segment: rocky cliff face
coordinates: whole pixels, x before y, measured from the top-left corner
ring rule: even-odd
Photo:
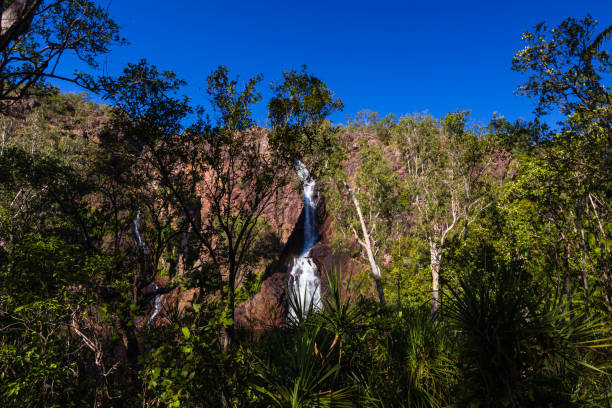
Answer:
[[[17,118],[0,118],[1,147],[16,145],[27,151],[48,154],[78,169],[88,169],[92,162],[89,151],[95,149],[112,152],[112,140],[101,136],[110,117],[108,108],[101,108],[76,95],[57,94],[41,101],[29,100],[16,107]],[[265,270],[260,291],[253,298],[237,307],[235,317],[238,325],[260,329],[284,324],[287,313],[287,291],[292,263],[302,250],[304,233],[304,206],[299,188],[293,183],[278,192],[277,203],[261,215],[268,229],[258,240],[257,248],[261,258],[253,268],[259,272]],[[347,234],[340,249],[332,245],[332,238],[338,234],[338,227],[334,225],[334,214],[330,214],[322,192],[323,186],[318,184],[316,197],[318,240],[309,253],[316,265],[321,279],[321,292],[326,292],[325,272],[341,271],[344,278],[369,269],[356,255],[360,252],[359,245]],[[163,259],[148,266],[148,273],[142,283],[134,284],[133,297],[141,305],[148,305],[145,315],[136,320],[136,327],[142,327],[152,321],[151,316],[163,317],[163,305],[177,305],[179,310],[189,305],[194,295],[194,289],[182,289],[171,278],[181,276],[185,269],[179,256],[171,273],[160,273],[169,268],[168,261]],[[349,183],[353,183],[361,165],[360,151],[364,146],[380,150],[390,168],[401,179],[407,175],[399,149],[384,142],[369,129],[356,129],[341,133],[341,147],[346,154],[342,166]],[[126,172],[115,180],[119,200],[119,220],[125,231],[121,231],[119,245],[126,254],[125,264],[138,269],[138,246],[134,241],[135,233],[132,220],[134,209],[130,199],[141,194],[160,197],[155,181],[141,186],[143,191],[131,191],[136,187],[124,182],[128,173],[137,179],[141,173],[126,170],[119,159],[118,167]],[[507,177],[513,177],[516,171],[510,154],[504,151],[495,153],[489,170],[495,179],[502,180]],[[151,201],[158,217],[174,227],[178,215],[165,207],[171,207],[160,198],[160,202]],[[142,238],[153,248],[153,228],[145,229],[145,223],[152,221],[143,216]],[[264,152],[267,147],[266,129],[255,129],[256,137]],[[210,204],[202,197],[198,207],[203,216],[209,211]],[[93,209],[100,207],[101,197],[94,195],[89,200]],[[388,267],[390,258],[381,253],[379,266]],[[145,172],[147,160],[142,160],[140,171]],[[111,245],[110,238],[101,245],[105,249]],[[183,166],[179,169],[185,174],[192,170]],[[147,180],[156,180],[156,174],[148,174]],[[109,161],[115,160],[115,156],[109,154]],[[162,323],[162,318],[152,323]],[[147,154],[144,148],[140,156]]]
[[[296,201],[293,196],[288,196],[285,206],[294,210],[298,208],[300,212],[292,228],[288,230],[289,234],[278,256],[266,269],[260,291],[251,299],[237,307],[235,313],[235,319],[238,326],[251,328],[257,330],[280,326],[284,323],[287,315],[287,308],[288,288],[292,261],[299,256],[303,246],[305,217],[304,205],[300,196]],[[324,203],[318,190],[315,199],[317,211],[317,225],[320,225],[320,221],[324,212]]]
[[[285,324],[288,311],[288,288],[292,264],[299,255],[303,245],[304,229],[304,206],[300,199],[302,210],[293,228],[279,257],[267,268],[262,284],[261,289],[253,298],[237,307],[235,314],[236,323],[239,326],[256,330],[263,330]],[[315,198],[318,232],[318,240],[310,252],[310,256],[317,266],[318,273],[321,280],[321,292],[325,293],[327,289],[325,274],[334,271],[342,271],[343,276],[350,276],[358,271],[359,265],[349,255],[355,248],[348,248],[342,252],[335,251],[331,244],[331,238],[333,231],[333,222],[326,210],[325,201],[320,185],[317,185]],[[297,207],[295,201],[288,204]]]
[[[259,292],[247,303],[251,306],[239,305],[235,315],[239,325],[251,327],[263,327],[278,326],[284,319],[286,311],[286,299],[289,276],[288,269],[288,264],[294,255],[299,252],[303,230],[303,205],[300,193],[294,185],[290,184],[279,190],[275,205],[265,210],[261,216],[265,225],[269,226],[265,235],[257,240],[257,252],[262,254],[258,270],[264,272],[264,281]],[[154,282],[142,291],[142,295],[149,299],[145,315],[136,324],[144,325],[155,312],[155,298],[157,294],[161,295],[165,304],[172,305],[180,310],[190,305],[197,289],[185,289],[181,287],[173,287],[167,276],[160,277],[156,275]],[[202,199],[201,210],[204,215],[209,209],[210,203]],[[179,264],[176,269],[177,276],[182,276],[184,269],[179,259]],[[157,290],[151,291],[150,287],[157,287]],[[163,325],[163,318],[158,322]],[[255,325],[254,321],[261,322]]]
[[[278,258],[268,266],[261,289],[253,298],[237,307],[235,317],[238,326],[261,330],[282,325],[286,322],[288,288],[292,263],[300,254],[302,248],[304,233],[304,206],[300,198],[296,203],[296,197],[292,197],[291,202],[287,203],[289,207],[302,209],[298,218]],[[321,184],[317,184],[316,197],[318,240],[310,252],[310,256],[317,266],[319,276],[321,280],[321,292],[325,293],[328,289],[325,273],[341,273],[344,278],[355,275],[362,270],[363,264],[350,255],[360,250],[359,244],[351,238],[346,246],[342,250],[332,246],[332,238],[335,232],[334,221],[326,206]],[[360,140],[365,139],[370,146],[377,146],[383,150],[388,161],[393,164],[393,170],[401,172],[402,168],[399,164],[399,152],[392,148],[383,148],[373,135],[366,133],[346,133],[343,140],[348,154],[343,165],[349,180],[353,179],[360,164],[358,152]]]
[[[304,214],[302,210],[278,258],[268,266],[260,292],[251,299],[238,307],[235,314],[238,325],[260,330],[284,324],[287,316],[287,290],[292,261],[299,256],[302,246],[304,219]],[[317,196],[318,240],[310,252],[310,256],[316,264],[321,280],[321,293],[325,293],[328,288],[324,273],[341,272],[343,279],[370,269],[361,257],[355,257],[361,250],[360,245],[350,236],[345,237],[342,249],[332,243],[332,239],[338,232],[334,222],[334,217],[326,206],[321,184],[317,184]],[[347,158],[341,163],[348,182],[354,184],[358,169],[362,165],[359,151],[364,146],[380,150],[389,167],[401,179],[406,178],[406,169],[397,146],[386,145],[379,140],[373,132],[369,131],[344,132],[342,142]],[[502,151],[492,153],[492,163],[487,171],[494,179],[501,180],[514,177],[516,170],[509,153]],[[382,253],[378,261],[381,268],[390,268],[391,257]],[[297,196],[293,196],[288,208],[303,208],[303,204]],[[374,288],[366,285],[362,289],[367,293]]]

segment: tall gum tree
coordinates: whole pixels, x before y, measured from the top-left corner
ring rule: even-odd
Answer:
[[[377,143],[370,146],[363,144],[359,150],[358,155],[359,163],[353,176],[350,180],[344,170],[336,171],[333,177],[336,188],[328,189],[329,197],[335,203],[330,203],[334,208],[333,212],[340,228],[356,240],[365,254],[375,286],[379,302],[385,305],[385,299],[379,258],[387,249],[393,224],[402,213],[402,192],[400,182],[396,174],[390,166],[381,147]]]
[[[108,53],[113,44],[121,44],[126,42],[118,35],[119,27],[111,18],[105,9],[91,1],[85,0],[3,0],[0,4],[0,108],[5,114],[13,102],[18,101],[28,96],[40,94],[48,88],[47,80],[52,79],[71,82],[93,92],[100,90],[100,82],[91,74],[76,70],[72,73],[66,74],[60,63],[63,56],[72,54],[91,69],[99,68],[97,58],[101,55]]]
[[[588,309],[590,293],[589,280],[598,285],[603,295],[608,312],[612,313],[612,281],[610,274],[609,232],[612,210],[610,206],[612,186],[612,97],[609,84],[612,67],[609,44],[612,26],[605,27],[599,32],[597,20],[588,15],[580,20],[569,18],[550,30],[542,23],[523,34],[524,48],[516,53],[511,68],[529,76],[526,82],[518,88],[518,93],[531,97],[536,104],[535,113],[539,117],[556,109],[567,118],[558,124],[557,131],[543,143],[538,163],[548,176],[539,182],[545,194],[531,197],[542,217],[557,229],[564,242],[563,249],[566,289],[568,300],[572,298],[572,276],[579,277],[584,293],[585,309]],[[581,273],[571,274],[572,259],[579,259]]]
[[[440,304],[440,271],[443,259],[444,246],[448,239],[462,229],[464,238],[467,234],[468,227],[488,205],[483,193],[484,189],[479,186],[488,166],[484,146],[478,137],[465,129],[465,113],[454,113],[447,116],[438,124],[432,117],[403,117],[393,131],[400,149],[406,170],[406,187],[413,195],[412,219],[417,231],[427,242],[429,248],[430,266],[432,281],[432,315],[437,314]]]
[[[256,128],[251,115],[251,106],[262,98],[256,88],[262,76],[250,79],[241,88],[237,79],[231,79],[227,67],[220,67],[207,78],[207,90],[216,118],[216,124],[203,117],[184,130],[179,125],[192,110],[185,99],[175,96],[183,83],[170,72],[162,72],[142,62],[130,65],[119,81],[109,83],[106,87],[115,91],[110,96],[119,106],[117,127],[137,150],[147,148],[141,159],[151,162],[155,178],[142,182],[156,184],[167,194],[177,216],[182,218],[183,231],[189,246],[190,257],[196,260],[191,269],[197,277],[200,298],[207,295],[207,285],[214,281],[219,282],[224,311],[220,321],[224,328],[224,348],[229,347],[233,340],[236,290],[241,278],[248,273],[255,243],[260,231],[262,215],[273,206],[279,191],[290,180],[292,164],[290,153],[308,155],[313,149],[295,142],[294,138],[308,136],[311,128],[316,129],[334,104],[327,86],[305,71],[298,75],[294,70],[285,74],[283,82],[279,84],[270,106],[271,118],[283,118],[275,122],[269,138],[266,130]],[[284,114],[275,116],[282,105]],[[287,147],[300,147],[299,151]]]

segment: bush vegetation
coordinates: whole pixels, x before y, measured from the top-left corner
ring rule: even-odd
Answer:
[[[554,131],[538,120],[510,122],[496,115],[487,127],[470,125],[469,112],[453,112],[440,119],[426,115],[386,116],[365,111],[341,126],[325,119],[343,106],[328,87],[305,69],[287,72],[272,87],[269,129],[255,128],[250,106],[259,101],[259,76],[243,83],[222,66],[209,76],[206,88],[218,115],[211,120],[180,94],[183,81],[142,61],[128,66],[119,78],[82,78],[110,104],[98,106],[82,95],[63,94],[41,84],[28,84],[28,98],[11,93],[0,122],[0,405],[18,407],[349,407],[442,407],[611,406],[612,287],[611,266],[612,97],[605,83],[612,68],[606,45],[612,26],[598,32],[596,21],[589,16],[582,20],[568,19],[550,32],[543,24],[522,35],[527,47],[516,54],[512,68],[529,75],[520,91],[536,99],[538,115],[559,107],[566,118]],[[235,325],[235,307],[261,289],[275,231],[263,214],[277,204],[278,193],[290,186],[296,157],[305,162],[319,181],[331,225],[330,245],[357,266],[357,272],[323,270],[323,308],[304,310],[295,294],[288,293],[289,305],[297,312],[282,324],[258,332]],[[162,296],[165,301],[158,319],[150,313]]]

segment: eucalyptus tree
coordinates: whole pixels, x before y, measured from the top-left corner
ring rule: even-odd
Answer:
[[[270,104],[271,117],[278,118],[269,137],[264,129],[257,128],[251,112],[252,105],[262,99],[256,87],[262,78],[258,76],[249,80],[241,88],[237,79],[231,79],[227,67],[220,67],[207,78],[207,91],[216,116],[216,123],[201,115],[195,123],[184,129],[180,124],[193,112],[186,99],[176,95],[183,83],[170,72],[162,72],[143,63],[129,65],[122,78],[106,87],[115,91],[108,96],[119,105],[117,128],[136,150],[145,152],[141,157],[153,166],[152,179],[143,181],[169,198],[174,218],[178,220],[189,247],[190,262],[184,257],[183,266],[192,271],[201,299],[217,286],[225,309],[220,321],[225,327],[225,347],[229,346],[233,337],[237,285],[255,260],[254,249],[263,227],[263,214],[272,208],[279,196],[277,192],[290,181],[291,169],[288,154],[308,154],[312,149],[293,140],[308,134],[307,128],[316,128],[329,112],[331,92],[320,95],[320,90],[328,88],[315,77],[305,73],[296,76],[287,73]],[[279,106],[283,106],[283,115],[279,114]]]
[[[590,292],[589,281],[598,285],[604,298],[607,309],[612,313],[612,280],[610,274],[609,228],[612,212],[610,205],[612,186],[612,95],[609,90],[609,82],[612,71],[608,42],[612,29],[611,25],[598,32],[596,20],[589,15],[581,20],[569,18],[550,30],[543,23],[524,33],[522,39],[527,45],[514,56],[512,69],[529,75],[528,79],[517,91],[534,99],[538,117],[557,109],[566,119],[558,123],[557,133],[544,143],[539,162],[549,175],[541,181],[541,188],[545,193],[531,199],[537,203],[539,211],[550,223],[555,224],[564,242],[563,247],[567,298],[572,296],[571,262],[573,258],[579,259],[585,306],[588,310]],[[587,273],[587,266],[591,271],[590,278]]]
[[[414,226],[413,232],[425,239],[429,248],[430,266],[432,281],[432,314],[436,314],[439,308],[440,273],[445,243],[461,229],[466,238],[468,227],[489,204],[484,193],[483,184],[488,164],[487,152],[483,142],[479,137],[465,129],[465,113],[454,113],[445,117],[440,124],[431,117],[408,116],[401,119],[399,125],[394,128],[394,134],[400,150],[405,171],[406,187],[413,195],[410,217]]]
[[[27,96],[39,94],[48,88],[47,79],[53,79],[71,82],[92,91],[100,90],[98,81],[90,74],[76,70],[72,73],[64,74],[60,63],[62,58],[71,54],[91,68],[98,69],[97,57],[109,52],[112,45],[126,42],[118,34],[119,28],[104,8],[88,0],[3,0],[0,5],[0,107],[4,112],[12,102],[20,100]]]
[[[300,71],[295,70],[285,71],[281,80],[270,85],[273,95],[268,104],[268,115],[271,131],[269,136],[270,146],[290,163],[297,159],[306,163],[313,170],[318,170],[325,163],[338,147],[334,137],[336,132],[325,119],[332,113],[343,110],[343,103],[323,81],[307,71],[307,67],[303,66]]]
[[[384,152],[379,145],[368,146],[364,143],[359,150],[358,157],[359,162],[354,174],[350,175],[343,169],[337,169],[331,177],[335,185],[328,189],[329,205],[341,231],[355,239],[365,254],[375,286],[378,298],[381,304],[385,304],[385,298],[382,281],[382,275],[380,266],[381,256],[387,252],[394,224],[401,216],[405,201],[400,181],[397,175],[392,169]]]
[[[490,187],[488,180],[489,171],[493,164],[493,145],[482,135],[478,129],[468,129],[467,120],[469,116],[469,111],[450,113],[441,120],[442,127],[448,135],[450,145],[449,152],[449,163],[458,180],[457,189],[457,196],[461,207],[462,239],[466,240],[468,236],[468,227],[484,209],[491,205],[493,198],[487,192]]]

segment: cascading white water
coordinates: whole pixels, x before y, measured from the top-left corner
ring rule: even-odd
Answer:
[[[141,211],[139,207],[137,213],[133,220],[134,232],[136,239],[137,244],[139,249],[142,253],[146,263],[148,260],[149,250],[139,231],[140,225],[140,221]],[[163,306],[163,295],[156,293],[151,303],[152,311],[148,321],[149,326],[155,324],[155,320],[161,311]],[[153,282],[153,291],[157,292],[160,288],[157,283]],[[148,275],[146,278],[149,279]]]
[[[145,275],[147,274],[147,264],[150,253],[145,241],[143,240],[139,230],[140,224],[141,210],[139,205],[138,207],[137,213],[133,221],[134,233],[137,245],[142,254],[145,265]],[[163,307],[163,295],[159,293],[156,293],[154,297],[150,303],[152,307],[152,311],[148,321],[149,326],[154,325],[155,321]],[[153,281],[151,285],[154,292],[157,292],[161,289],[157,283]],[[140,151],[140,158],[142,158],[146,151],[147,146],[143,145]],[[146,279],[150,279],[150,276],[145,276]]]
[[[136,216],[133,221],[134,229],[134,233],[136,237],[137,244],[139,248],[144,254],[148,254],[148,249],[140,234],[139,230],[140,224],[140,218],[141,214],[140,207],[137,212]]]
[[[320,288],[320,281],[316,274],[317,268],[315,263],[309,256],[309,252],[314,245],[317,238],[315,206],[313,200],[315,181],[310,175],[304,164],[297,159],[295,163],[297,174],[303,184],[304,218],[304,243],[299,257],[295,260],[290,273],[292,277],[290,282],[293,286],[293,293],[297,294],[299,298],[297,300],[302,305],[304,312],[312,306],[313,309],[321,309]],[[289,311],[291,317],[295,318],[295,311],[291,308]]]
[[[148,320],[148,325],[152,325],[154,324],[157,317],[161,311],[163,306],[163,299],[162,295],[158,293],[158,294],[155,295],[153,302],[153,307],[152,312]],[[161,289],[157,283],[153,283],[154,287],[154,290],[157,291]]]

